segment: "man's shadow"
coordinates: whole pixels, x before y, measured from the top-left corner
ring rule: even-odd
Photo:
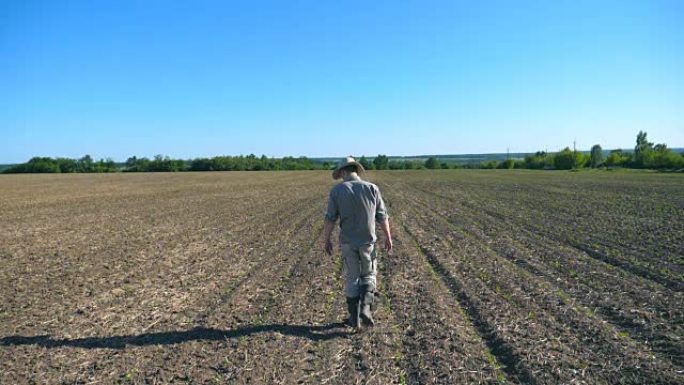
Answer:
[[[343,323],[332,323],[324,325],[298,325],[276,324],[253,326],[248,326],[231,330],[223,330],[211,328],[198,327],[185,331],[175,331],[104,337],[93,337],[70,339],[54,339],[48,335],[34,336],[23,336],[17,335],[0,338],[0,346],[38,345],[49,348],[68,347],[76,347],[90,349],[102,348],[117,349],[123,349],[129,346],[168,345],[198,340],[215,341],[244,337],[262,333],[276,332],[285,335],[307,338],[314,341],[321,341],[348,336],[352,333],[346,330]]]

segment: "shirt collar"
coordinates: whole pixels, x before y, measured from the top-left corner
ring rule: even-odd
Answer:
[[[348,175],[348,176],[344,178],[345,183],[347,181],[357,180],[355,181],[358,181],[362,179],[357,175]]]

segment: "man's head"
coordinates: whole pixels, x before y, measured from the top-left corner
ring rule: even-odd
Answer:
[[[362,165],[355,160],[352,156],[348,156],[340,161],[336,167],[332,174],[333,179],[338,179],[343,178],[353,173],[361,173],[365,171]]]

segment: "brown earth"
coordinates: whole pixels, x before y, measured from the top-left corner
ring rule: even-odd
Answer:
[[[341,261],[322,252],[322,218],[329,188],[335,183],[324,172],[259,172],[80,175],[0,175],[0,384],[47,383],[81,384],[100,383],[355,384],[558,383],[615,384],[684,384],[684,175],[634,172],[538,172],[499,170],[371,171],[367,178],[379,185],[389,207],[396,248],[390,256],[380,252],[380,303],[376,312],[377,327],[356,331],[341,324],[345,316]]]

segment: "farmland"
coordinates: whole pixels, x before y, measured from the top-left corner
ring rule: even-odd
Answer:
[[[391,256],[380,252],[379,284],[382,300],[376,311],[377,327],[356,331],[342,325],[345,312],[340,260],[322,253],[323,212],[332,180],[327,172],[241,172],[86,175],[7,175],[0,177],[0,383],[70,383],[389,384],[519,383],[656,384],[684,383],[684,175],[638,172],[565,172],[442,170],[370,172],[366,178],[379,185],[388,207],[396,244]]]

